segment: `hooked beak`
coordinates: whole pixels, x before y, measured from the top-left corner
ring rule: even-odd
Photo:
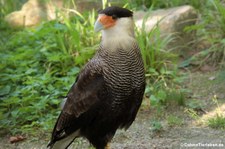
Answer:
[[[94,27],[94,31],[97,32],[102,31],[100,30],[104,29],[104,25],[99,21],[99,18],[95,23]]]

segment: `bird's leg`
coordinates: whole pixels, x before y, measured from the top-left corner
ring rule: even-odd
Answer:
[[[110,143],[106,143],[108,144],[105,146],[105,149],[110,149]]]

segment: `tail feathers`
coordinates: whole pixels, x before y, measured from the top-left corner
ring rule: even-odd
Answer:
[[[62,139],[55,142],[52,141],[48,144],[47,149],[65,149],[70,146],[72,142],[73,142],[75,138],[79,136],[79,130],[76,131],[68,136]]]

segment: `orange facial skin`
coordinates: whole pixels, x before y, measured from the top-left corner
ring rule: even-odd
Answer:
[[[111,17],[113,16],[109,16],[102,14],[100,15],[99,16],[98,21],[103,25],[105,29],[106,29],[115,25],[116,21],[116,20]]]

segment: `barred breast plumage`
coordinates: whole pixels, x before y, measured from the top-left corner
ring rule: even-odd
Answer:
[[[144,67],[139,48],[136,43],[132,43],[133,45],[132,49],[128,51],[121,49],[119,49],[115,52],[108,51],[103,49],[102,50],[102,46],[97,54],[97,58],[100,58],[102,61],[104,66],[103,69],[104,78],[108,87],[110,88],[115,95],[113,96],[120,96],[120,97],[124,96],[125,100],[129,94],[130,95],[133,90],[137,90],[143,85],[145,81],[144,72]],[[114,99],[116,100],[120,100],[122,101],[123,99]]]
[[[141,104],[145,86],[144,66],[139,47],[136,42],[132,42],[134,43],[130,43],[132,48],[128,50],[121,49],[113,50],[113,51],[105,49],[101,46],[99,50],[93,60],[101,61],[98,63],[102,69],[97,69],[102,71],[106,87],[107,92],[108,95],[111,94],[112,100],[110,104],[111,112],[117,113],[120,116],[116,117],[121,122],[120,127],[124,127],[126,128],[130,126],[134,119],[136,115],[137,111]],[[122,114],[122,119],[120,114]]]

